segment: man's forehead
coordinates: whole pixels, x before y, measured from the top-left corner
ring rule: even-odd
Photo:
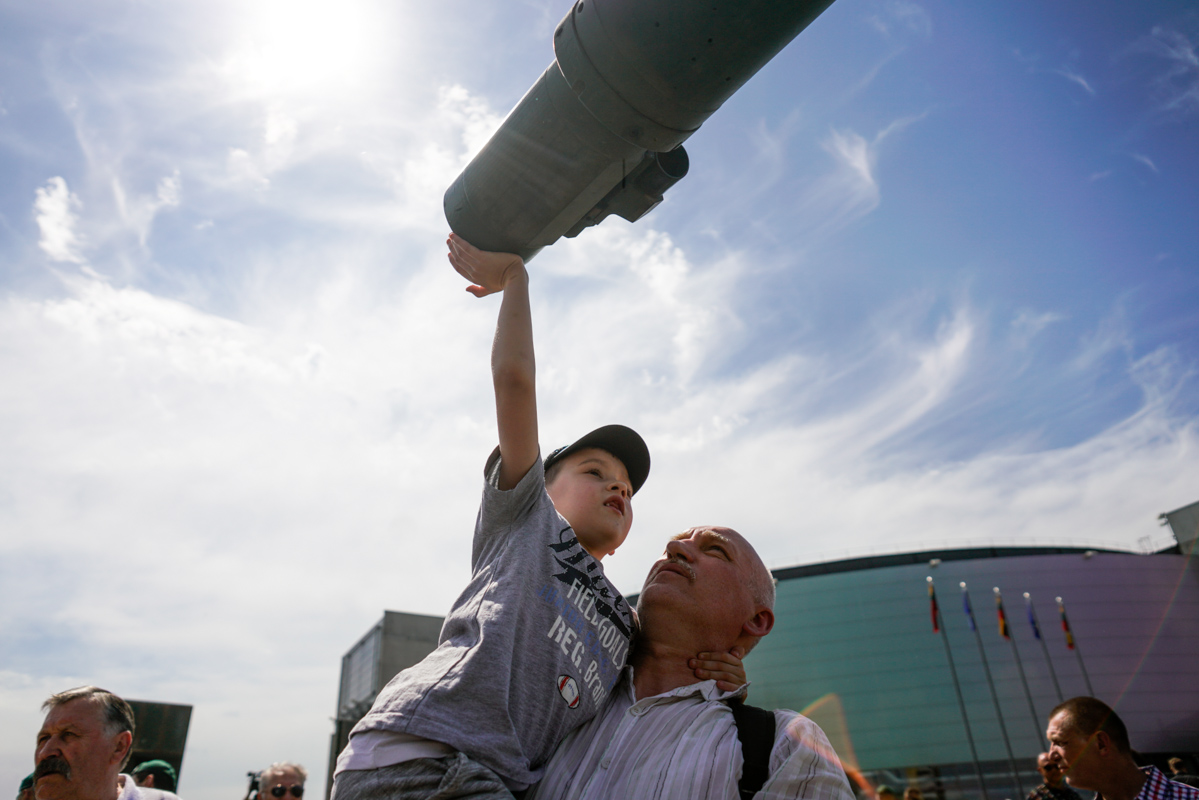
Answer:
[[[725,542],[737,544],[743,540],[737,532],[729,528],[713,526],[691,528],[670,538],[674,541],[692,539],[713,539]]]
[[[76,698],[55,706],[48,712],[43,723],[43,728],[54,726],[62,727],[69,726],[86,726],[100,723],[102,710],[99,703],[94,702],[89,698]]]

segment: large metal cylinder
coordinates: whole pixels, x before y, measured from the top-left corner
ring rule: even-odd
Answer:
[[[680,145],[726,100],[825,9],[833,0],[577,0],[554,32],[555,61],[509,115],[501,127],[444,194],[446,217],[454,231],[482,249],[518,253],[527,260],[563,235],[573,236],[613,212],[633,222],[661,201],[661,193],[686,174],[688,160]]]

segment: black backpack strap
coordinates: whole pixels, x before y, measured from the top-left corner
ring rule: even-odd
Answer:
[[[769,710],[747,705],[740,698],[729,700],[729,705],[732,711],[743,754],[743,768],[739,786],[740,797],[744,800],[750,800],[762,787],[769,776],[769,762],[776,733],[776,723],[774,713]]]

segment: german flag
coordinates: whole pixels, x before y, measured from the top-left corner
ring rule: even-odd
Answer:
[[[930,603],[930,609],[932,624],[933,633],[940,633],[939,620],[939,607],[937,602],[933,580],[930,575],[927,579],[928,592]]]
[[[1058,606],[1062,627],[1065,637],[1068,649],[1075,650],[1075,641],[1070,628],[1064,604],[1061,597],[1057,597],[1056,600]]]
[[[1003,606],[1001,594],[999,588],[995,586],[994,591],[997,609],[999,634],[1004,638],[1010,640],[1011,636],[1010,631]]]

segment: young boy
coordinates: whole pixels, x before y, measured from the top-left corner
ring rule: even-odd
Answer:
[[[445,619],[438,648],[419,664],[398,674],[378,695],[371,710],[354,729],[336,767],[335,800],[372,800],[434,797],[509,798],[538,780],[542,766],[566,734],[596,714],[626,663],[635,622],[630,607],[605,577],[600,561],[624,542],[632,522],[631,498],[648,476],[650,456],[641,436],[624,426],[606,425],[540,460],[535,393],[535,373],[527,273],[519,256],[481,251],[451,234],[449,259],[476,297],[503,292],[491,358],[500,444],[485,465],[485,485],[472,547],[472,579]]]

